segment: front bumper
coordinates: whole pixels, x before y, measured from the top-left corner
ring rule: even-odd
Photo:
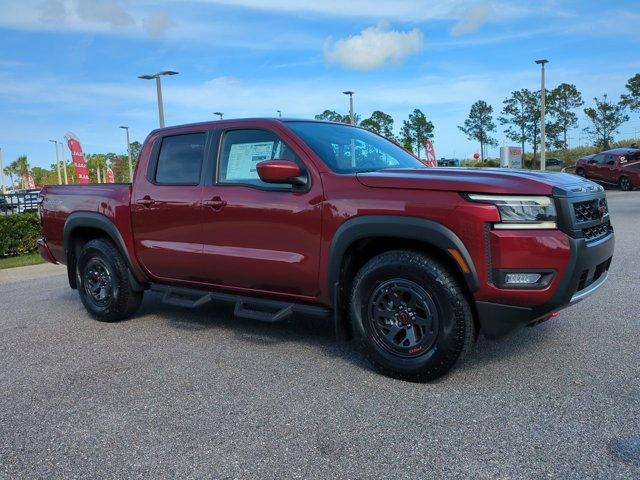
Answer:
[[[606,236],[594,242],[588,242],[583,238],[570,238],[570,257],[565,276],[561,280],[550,300],[540,305],[533,307],[524,307],[491,302],[477,301],[476,308],[483,333],[487,338],[498,339],[519,328],[545,320],[554,312],[577,302],[592,294],[601,287],[606,281],[614,247],[614,234],[612,232]]]

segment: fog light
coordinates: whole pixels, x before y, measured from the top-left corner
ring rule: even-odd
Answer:
[[[507,285],[526,285],[535,284],[541,279],[542,275],[538,273],[506,273],[504,279],[504,283]]]

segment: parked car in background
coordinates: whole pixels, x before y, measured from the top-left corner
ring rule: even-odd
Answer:
[[[545,160],[546,166],[561,166],[563,165],[563,161],[561,159],[555,158],[549,158]]]
[[[4,196],[0,196],[0,212],[4,213],[13,209],[12,205],[9,204]]]
[[[461,163],[459,159],[452,159],[442,158],[436,161],[439,167],[460,167]]]
[[[31,189],[29,190],[16,190],[6,195],[5,199],[11,207],[15,213],[37,212],[38,208],[38,202],[40,191],[39,189]]]
[[[629,191],[640,186],[640,149],[630,148],[616,148],[593,155],[586,156],[579,159],[576,164],[576,174],[599,182],[618,185],[621,190]]]

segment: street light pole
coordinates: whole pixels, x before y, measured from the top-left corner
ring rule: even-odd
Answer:
[[[345,91],[342,93],[349,96],[350,104],[350,111],[349,109],[350,115],[350,124],[355,125],[354,113],[353,104],[353,96],[355,92],[353,91]]]
[[[68,179],[67,168],[66,157],[64,151],[64,143],[59,141],[60,145],[61,155],[62,161],[64,181],[65,184],[68,184]]]
[[[540,162],[540,168],[543,172],[546,168],[546,149],[545,126],[545,103],[546,99],[545,82],[545,65],[549,61],[545,59],[535,60],[535,63],[541,65],[541,107],[540,130],[541,147]]]
[[[58,184],[61,184],[62,182],[61,176],[60,161],[59,157],[58,146],[57,147],[58,141],[56,140],[50,140],[48,141],[54,143],[55,152],[56,156],[56,167],[58,182]]]
[[[127,148],[128,156],[129,171],[130,179],[131,184],[133,180],[132,156],[131,153],[131,149],[129,133],[129,127],[127,126],[120,126],[119,128],[123,129],[127,132],[126,133]]]
[[[217,112],[213,112],[213,114],[218,116],[220,121],[221,120],[223,119],[223,114],[224,116],[223,112],[219,112],[219,111]]]
[[[161,80],[159,75],[155,77],[156,82],[157,94],[158,109],[159,115],[159,123],[161,128],[164,128],[165,124],[164,117],[164,112],[162,95]]]
[[[1,147],[0,150],[0,176],[1,180],[0,187],[0,193],[4,193],[5,191],[5,179],[3,161],[3,152]]]
[[[166,75],[175,75],[179,73],[177,72],[168,70],[152,74],[147,74],[139,76],[138,78],[148,80],[155,79],[156,81],[157,95],[159,122],[161,128],[164,128],[165,124],[164,117],[164,111],[162,93],[161,82],[160,77]]]

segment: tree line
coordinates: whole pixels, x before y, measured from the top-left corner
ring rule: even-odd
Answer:
[[[593,99],[593,105],[582,109],[590,124],[582,130],[592,138],[594,146],[608,150],[621,125],[629,120],[628,111],[640,111],[640,72],[629,79],[625,86],[626,92],[616,101],[610,100],[607,94]],[[503,100],[498,122],[505,127],[503,131],[508,139],[519,144],[524,155],[526,146],[530,145],[535,159],[540,143],[541,92],[524,88],[513,92]],[[569,132],[578,126],[577,110],[585,105],[581,92],[572,84],[562,83],[546,92],[545,144],[547,148],[564,150],[568,148]],[[434,138],[434,126],[421,109],[416,108],[401,125],[398,137],[394,133],[394,118],[381,110],[374,111],[369,118],[362,119],[359,114],[354,114],[354,122],[397,143],[420,156],[425,140]],[[481,159],[485,159],[486,147],[498,145],[494,136],[497,127],[493,117],[493,107],[482,99],[472,105],[468,116],[459,128],[469,139],[479,142]],[[4,174],[10,178],[12,189],[18,184],[25,189],[29,173],[34,179],[35,184],[39,186],[58,183],[56,163],[49,168],[35,167],[31,168],[26,155],[22,155],[4,168]],[[128,156],[111,153],[86,154],[86,160],[91,181],[96,183],[98,168],[103,173],[107,167],[113,170],[116,182],[129,182]],[[325,110],[314,118],[350,124],[350,114],[341,114],[333,110]],[[131,145],[134,168],[142,145],[135,140]],[[75,182],[75,170],[67,162],[67,176],[70,182]]]
[[[3,169],[5,176],[9,178],[11,189],[20,188],[26,189],[28,185],[28,178],[29,174],[33,177],[35,185],[40,187],[46,184],[58,184],[58,169],[55,163],[51,164],[49,168],[35,166],[31,167],[26,155],[21,155]],[[121,155],[113,153],[96,153],[85,155],[85,161],[87,165],[91,182],[97,182],[99,168],[102,182],[106,182],[104,174],[108,167],[114,172],[115,182],[129,182],[128,155]],[[140,151],[142,147],[141,142],[135,141],[131,143],[132,161],[134,169]],[[66,161],[67,176],[69,183],[75,183],[77,179],[73,165],[70,161]],[[64,166],[61,161],[60,169],[62,182],[64,182]]]
[[[607,94],[593,99],[593,105],[582,109],[590,124],[582,130],[592,139],[593,145],[604,150],[609,148],[621,125],[629,120],[628,110],[640,112],[640,74],[636,74],[628,80],[625,86],[626,92],[616,101],[610,100]],[[502,108],[497,120],[504,128],[503,132],[508,139],[519,144],[524,155],[526,147],[530,145],[534,159],[538,153],[540,141],[541,92],[524,88],[513,92],[502,103]],[[580,92],[574,84],[562,83],[545,92],[545,146],[550,149],[568,150],[569,132],[578,127],[577,110],[586,105]],[[434,125],[420,109],[415,109],[402,124],[399,137],[395,137],[393,132],[394,120],[390,115],[378,110],[369,117],[360,121],[360,115],[355,115],[355,123],[395,141],[419,156],[424,140],[433,138]],[[495,146],[499,143],[493,136],[497,130],[493,107],[484,100],[478,100],[472,105],[468,116],[458,128],[471,140],[479,142],[481,159],[485,159],[487,146]],[[350,123],[350,116],[340,114],[332,110],[324,110],[316,119]]]
[[[392,116],[379,110],[374,111],[369,118],[364,119],[360,121],[360,115],[354,113],[354,123],[359,125],[385,137],[401,145],[406,149],[415,153],[419,156],[425,140],[433,138],[434,125],[420,109],[415,109],[409,115],[407,120],[404,120],[398,138],[394,134],[394,120]],[[321,114],[315,115],[315,119],[320,120],[325,120],[350,124],[351,119],[349,114],[343,115],[331,110],[325,110]]]

